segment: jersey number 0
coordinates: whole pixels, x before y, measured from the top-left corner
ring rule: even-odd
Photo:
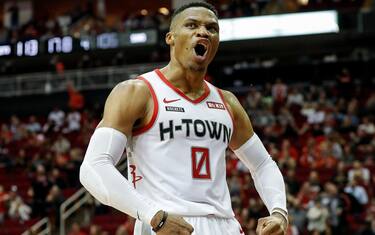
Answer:
[[[210,166],[209,153],[209,149],[207,148],[197,147],[193,147],[191,148],[192,158],[192,177],[196,179],[211,179]]]

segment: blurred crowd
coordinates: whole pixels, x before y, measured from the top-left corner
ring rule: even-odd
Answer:
[[[355,84],[346,68],[335,81],[327,81],[323,84],[302,83],[286,84],[280,79],[262,86],[252,88],[246,96],[242,97],[242,102],[251,118],[254,129],[261,137],[268,150],[283,172],[288,192],[287,196],[290,220],[289,234],[293,235],[302,234],[375,234],[375,208],[374,187],[375,177],[372,173],[375,169],[375,126],[374,122],[375,102],[374,84],[368,87],[360,83]],[[264,213],[264,208],[260,200],[255,197],[256,193],[247,169],[232,153],[228,153],[229,157],[227,173],[235,212],[248,234],[255,234],[256,219]]]
[[[251,118],[253,127],[284,174],[286,184],[290,223],[288,235],[311,234],[347,234],[366,235],[375,234],[375,206],[374,187],[375,177],[372,173],[375,169],[375,126],[374,122],[375,102],[374,84],[368,85],[353,81],[348,70],[344,69],[337,79],[317,85],[308,82],[292,83],[288,84],[277,78],[274,82],[251,87],[246,95],[239,96],[240,100]],[[8,120],[1,120],[0,145],[0,169],[6,172],[5,177],[12,177],[12,185],[0,186],[0,224],[5,218],[26,221],[30,218],[48,215],[57,220],[59,205],[79,187],[78,176],[79,166],[91,134],[100,119],[99,112],[81,109],[65,111],[57,107],[44,117],[19,117],[14,115]],[[247,235],[255,234],[257,218],[268,214],[257,194],[247,169],[229,149],[227,155],[227,176],[235,214]],[[72,227],[71,235],[80,234],[105,234],[96,223],[89,228],[81,228],[77,224]],[[117,234],[131,234],[133,220],[127,218]],[[25,188],[23,179],[29,182]]]
[[[79,167],[82,161],[85,147],[97,123],[97,119],[90,112],[73,110],[66,112],[56,107],[45,117],[39,117],[31,116],[24,119],[14,115],[7,121],[1,122],[0,143],[0,166],[4,180],[0,181],[0,225],[6,217],[16,220],[26,221],[31,217],[41,218],[48,215],[52,218],[58,219],[60,204],[80,186],[78,179],[79,173]],[[5,187],[1,183],[9,185]]]

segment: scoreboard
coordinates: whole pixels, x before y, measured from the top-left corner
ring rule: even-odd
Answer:
[[[48,38],[44,40],[38,39],[32,39],[24,40],[11,44],[4,44],[0,45],[0,57],[10,56],[17,57],[29,57],[52,54],[64,54],[95,50],[100,50],[122,48],[136,46],[155,45],[158,41],[158,32],[154,28],[149,30],[143,30],[126,33],[109,32],[93,36],[84,36],[77,38],[68,35],[66,36]]]

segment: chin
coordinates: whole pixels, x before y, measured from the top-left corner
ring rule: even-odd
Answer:
[[[192,62],[188,64],[187,68],[192,71],[197,72],[204,72],[206,71],[208,66],[207,65],[206,63],[200,63]]]
[[[208,66],[202,65],[191,65],[187,68],[189,68],[189,70],[196,72],[205,72],[207,67]]]

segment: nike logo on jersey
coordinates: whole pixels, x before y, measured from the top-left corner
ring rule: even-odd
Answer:
[[[164,97],[163,102],[167,104],[168,103],[172,103],[180,100],[181,99],[176,99],[168,100],[165,98]]]

